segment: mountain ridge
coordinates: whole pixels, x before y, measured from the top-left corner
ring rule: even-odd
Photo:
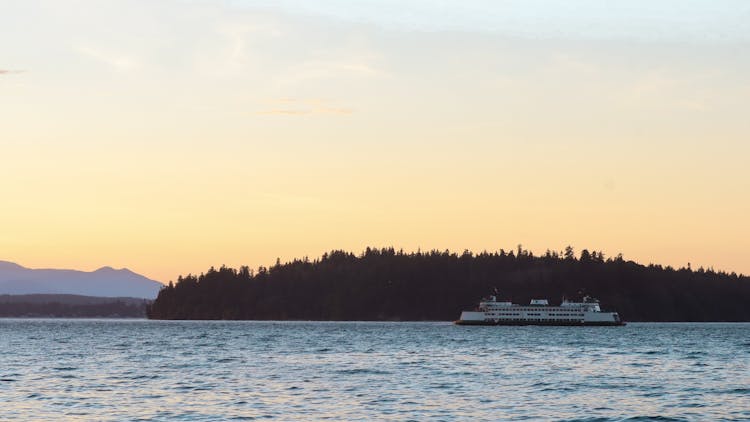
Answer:
[[[102,297],[132,297],[148,299],[154,299],[164,284],[136,273],[126,268],[116,269],[110,266],[105,266],[93,271],[86,271],[70,269],[56,269],[50,268],[32,269],[10,261],[0,260],[0,294],[18,295],[23,294],[67,294]]]

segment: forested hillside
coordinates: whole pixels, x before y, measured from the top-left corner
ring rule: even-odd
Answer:
[[[544,256],[535,256],[519,246],[519,250],[460,254],[439,251],[408,253],[391,248],[367,250],[359,255],[341,251],[334,251],[312,261],[303,259],[254,271],[247,267],[211,269],[198,276],[188,275],[162,289],[148,311],[149,318],[158,319],[361,320],[455,320],[462,310],[474,307],[477,301],[497,289],[499,298],[525,304],[532,298],[549,298],[551,303],[558,303],[563,296],[572,297],[588,294],[599,299],[604,310],[617,310],[627,321],[750,321],[750,277],[701,269],[663,267],[659,265],[642,265],[619,257],[607,258],[600,252],[583,251],[577,256],[571,247],[560,253],[548,251]]]

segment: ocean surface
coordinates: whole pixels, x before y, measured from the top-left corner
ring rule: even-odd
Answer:
[[[441,323],[306,322],[186,322],[131,320],[60,320],[0,319],[0,420],[244,420],[265,419],[292,420],[552,420],[750,420],[750,324],[714,323],[630,324],[625,327],[470,327]]]

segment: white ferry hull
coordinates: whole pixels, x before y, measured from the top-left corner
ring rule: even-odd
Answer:
[[[627,325],[620,318],[618,312],[602,312],[596,299],[585,298],[583,302],[572,302],[564,300],[561,305],[551,306],[546,299],[534,299],[528,306],[516,305],[510,302],[499,302],[492,296],[488,299],[483,299],[475,311],[462,311],[460,318],[454,324],[461,325],[494,325],[517,326],[620,326]]]
[[[623,321],[521,321],[503,320],[499,321],[487,320],[458,320],[454,322],[457,325],[493,326],[623,326],[627,324]]]

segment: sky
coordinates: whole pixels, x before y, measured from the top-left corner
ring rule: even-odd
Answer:
[[[750,274],[750,2],[722,0],[554,0],[427,0],[44,1],[0,1],[0,258],[33,268],[127,268],[163,282],[213,266],[266,265],[340,249],[360,252],[367,246],[464,251],[515,249],[518,243],[537,254],[571,245],[645,263],[712,268]]]

